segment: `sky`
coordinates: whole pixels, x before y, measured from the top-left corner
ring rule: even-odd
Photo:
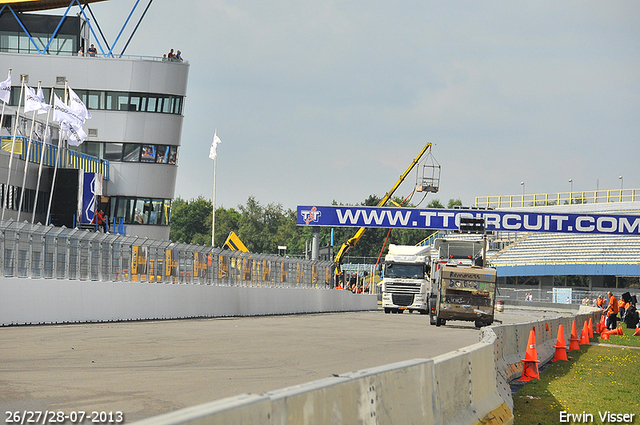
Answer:
[[[298,205],[358,204],[373,194],[383,196],[395,183],[428,141],[432,143],[433,158],[441,165],[440,191],[427,196],[421,207],[433,199],[460,199],[464,205],[473,205],[476,196],[516,195],[537,193],[640,188],[640,1],[491,1],[487,2],[412,0],[402,2],[317,0],[261,2],[253,0],[194,0],[187,2],[154,0],[125,54],[161,56],[172,48],[181,50],[190,67],[175,197],[212,199],[213,192],[213,161],[207,157],[215,128],[220,139],[216,177],[216,207],[237,208],[253,196],[261,205],[277,204],[292,210]],[[91,5],[107,38],[113,43],[135,0],[112,0]],[[114,50],[119,53],[148,1],[142,0]],[[411,194],[417,175],[412,171],[395,194],[403,198]],[[418,203],[423,197],[416,195],[411,201]]]

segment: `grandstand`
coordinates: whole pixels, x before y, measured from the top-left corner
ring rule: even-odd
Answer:
[[[587,276],[589,283],[588,291],[603,287],[604,276],[640,276],[640,235],[630,235],[574,234],[534,232],[528,233],[499,232],[488,237],[489,246],[487,257],[489,264],[497,269],[500,285],[504,287],[509,277],[521,278],[520,282],[531,281],[531,277],[537,277],[538,288],[553,286],[554,276]],[[558,202],[562,197],[558,194],[523,195],[525,199],[529,198],[534,202],[524,203],[508,203],[496,197],[484,197],[476,198],[477,208],[490,199],[494,202],[491,206],[501,205],[497,211],[534,211],[565,214],[611,214],[640,215],[640,203],[637,195],[640,190],[630,188],[627,193],[608,193],[606,197],[586,197],[582,203]],[[541,204],[540,199],[551,199],[555,202]],[[569,199],[576,197],[568,194]]]

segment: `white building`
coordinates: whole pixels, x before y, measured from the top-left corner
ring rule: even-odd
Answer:
[[[3,147],[0,151],[0,182],[8,200],[4,205],[4,219],[17,219],[20,195],[24,176],[26,152],[33,113],[21,114],[18,123],[18,142],[9,172],[10,153],[22,78],[34,89],[40,80],[47,101],[52,88],[63,99],[66,82],[85,103],[92,116],[83,127],[88,136],[82,145],[63,150],[64,165],[56,173],[56,185],[53,194],[50,220],[52,224],[70,226],[81,221],[82,208],[78,207],[78,190],[84,183],[78,178],[85,172],[95,172],[102,177],[102,189],[98,184],[97,208],[103,208],[110,221],[123,224],[111,230],[124,230],[126,234],[168,240],[171,202],[174,196],[189,66],[187,62],[169,61],[159,57],[134,57],[109,54],[106,47],[89,37],[98,31],[88,25],[84,15],[66,16],[55,37],[51,37],[61,20],[60,16],[17,12],[61,7],[59,0],[32,2],[21,2],[5,5],[0,13],[0,80],[4,80],[4,73],[11,69],[12,83],[12,97],[6,108],[0,132]],[[54,153],[59,137],[57,122],[50,122],[49,136],[44,136],[46,114],[37,117],[25,187],[19,221],[32,221],[40,158],[39,142],[47,138],[44,172],[39,188],[35,217],[36,222],[45,222],[53,175]],[[81,46],[85,53],[92,42],[99,51],[95,57],[76,55]]]

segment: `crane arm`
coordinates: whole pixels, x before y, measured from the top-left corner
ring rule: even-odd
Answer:
[[[418,156],[417,156],[391,189],[384,196],[376,206],[384,206],[391,198],[393,194],[411,171],[418,163],[427,150],[431,149],[432,143],[428,142],[424,147]],[[360,227],[354,236],[350,238],[347,242],[343,243],[340,249],[334,258],[335,270],[336,275],[341,274],[341,266],[343,257],[349,249],[357,244],[366,229],[365,227]]]

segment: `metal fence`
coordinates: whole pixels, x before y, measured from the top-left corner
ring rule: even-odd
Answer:
[[[282,287],[329,288],[332,276],[332,263],[328,261],[316,261],[283,257],[278,255],[245,253],[204,246],[84,230],[9,221],[0,222],[0,273],[6,277],[61,279],[95,281],[150,282],[164,283]]]

